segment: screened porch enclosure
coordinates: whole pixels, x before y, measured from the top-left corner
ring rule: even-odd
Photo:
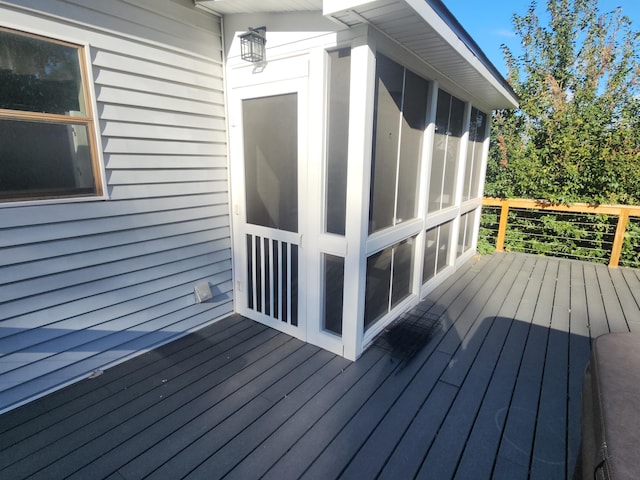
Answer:
[[[474,230],[483,164],[486,160],[483,147],[488,133],[485,113],[439,87],[436,81],[422,77],[378,51],[376,55],[374,111],[368,234],[366,260],[364,338],[366,343],[415,299],[420,297],[435,285],[475,248]]]
[[[398,316],[415,305],[475,252],[484,171],[488,146],[489,114],[492,106],[462,95],[416,58],[399,49],[371,28],[361,28],[337,35],[328,32],[315,48],[290,53],[296,33],[270,57],[265,68],[255,69],[238,60],[229,62],[230,143],[234,231],[237,312],[352,360],[358,358],[378,334]],[[230,46],[230,59],[234,58],[234,45]]]
[[[436,1],[417,6],[404,2],[380,2],[350,3],[348,13],[336,2],[322,2],[323,10],[270,14],[228,12],[224,17],[227,45],[227,91],[230,125],[230,152],[236,312],[355,361],[389,323],[421,300],[475,253],[491,110],[517,105],[517,99],[493,69],[477,65],[477,52],[470,51],[466,32],[455,32],[458,44],[446,37],[458,27]],[[241,59],[239,38],[250,23],[266,27],[266,61],[255,66]],[[416,18],[401,34],[385,24],[387,18]],[[419,52],[402,34],[423,39],[433,49]],[[442,63],[443,51],[460,62],[446,66]],[[456,68],[466,71],[457,79]]]

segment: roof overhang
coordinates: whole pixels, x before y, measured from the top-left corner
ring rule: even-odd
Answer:
[[[449,82],[468,93],[470,98],[478,98],[487,108],[517,108],[519,99],[507,82],[474,41],[440,0],[229,0],[196,0],[197,4],[222,15],[238,13],[322,11],[324,16],[349,28],[364,24],[370,25],[389,39],[413,53]]]
[[[321,11],[323,6],[323,0],[194,0],[197,5],[220,15],[250,13],[277,13],[292,12],[315,11]]]
[[[324,0],[323,14],[350,27],[363,23],[371,25],[399,44],[411,51],[443,76],[492,108],[517,108],[519,99],[502,76],[481,51],[475,42],[457,21],[440,0],[376,0],[372,1],[352,0]]]

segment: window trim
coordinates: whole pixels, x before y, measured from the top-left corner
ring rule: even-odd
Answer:
[[[0,199],[0,208],[61,203],[67,203],[93,201],[102,201],[108,199],[106,179],[102,149],[98,147],[100,143],[99,120],[96,115],[97,108],[91,65],[90,45],[86,42],[67,40],[63,40],[60,36],[42,32],[35,33],[14,25],[0,24],[0,31],[76,49],[78,56],[78,60],[85,111],[84,115],[73,116],[61,114],[14,110],[0,108],[0,120],[9,120],[42,123],[49,123],[57,125],[81,125],[86,126],[89,151],[93,176],[94,194],[79,193],[74,195],[71,191],[63,194],[57,193],[47,195],[44,190],[28,196]]]

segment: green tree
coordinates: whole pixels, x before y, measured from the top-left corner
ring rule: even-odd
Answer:
[[[638,204],[640,200],[640,68],[638,56],[640,49],[640,34],[632,30],[631,22],[620,9],[600,14],[597,0],[547,0],[547,24],[543,24],[537,13],[537,3],[532,1],[526,14],[513,16],[514,29],[522,44],[522,54],[516,57],[507,47],[503,48],[508,67],[508,80],[520,99],[520,108],[512,111],[497,111],[493,117],[492,139],[485,192],[489,196],[535,198],[557,203],[580,202]]]

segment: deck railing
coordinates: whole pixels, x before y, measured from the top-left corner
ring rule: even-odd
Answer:
[[[612,205],[593,205],[582,203],[577,203],[570,205],[559,205],[537,200],[484,198],[480,242],[487,242],[489,237],[495,238],[495,247],[496,251],[510,250],[606,263],[612,268],[619,265],[640,268],[640,206]]]

